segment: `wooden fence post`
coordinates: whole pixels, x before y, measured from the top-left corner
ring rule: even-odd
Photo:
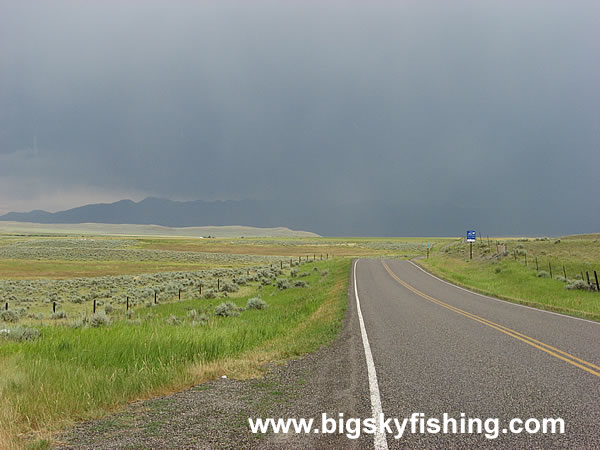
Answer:
[[[551,263],[550,260],[548,263],[550,275],[551,280],[553,278],[552,274],[552,270]]]

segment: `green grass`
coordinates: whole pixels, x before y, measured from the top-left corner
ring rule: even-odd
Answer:
[[[592,235],[584,238],[572,237],[546,240],[520,239],[502,240],[508,244],[508,255],[497,257],[495,239],[488,251],[487,246],[474,245],[474,259],[469,261],[468,245],[460,243],[450,246],[444,251],[435,251],[428,260],[420,260],[419,264],[441,277],[460,285],[488,294],[527,305],[600,321],[600,293],[565,289],[565,282],[557,280],[557,276],[564,276],[563,265],[569,279],[580,278],[582,272],[588,271],[593,279],[593,270],[600,272],[600,235]],[[549,271],[548,262],[553,266],[553,279],[537,277],[535,261],[537,256],[539,270]],[[521,251],[515,260],[514,250]],[[527,253],[527,264],[525,259]]]
[[[303,270],[320,267],[305,279],[311,286],[307,288],[294,288],[281,291],[272,286],[265,286],[260,293],[269,306],[264,310],[246,310],[238,317],[223,318],[211,315],[208,326],[192,325],[187,313],[191,308],[211,312],[222,299],[206,300],[190,300],[138,309],[139,321],[116,320],[110,327],[76,329],[60,326],[41,327],[41,336],[37,341],[19,343],[0,339],[0,395],[2,399],[0,414],[0,447],[22,445],[17,436],[26,433],[36,433],[42,437],[74,421],[98,416],[127,402],[181,389],[224,373],[240,377],[256,375],[264,361],[286,359],[312,351],[332,340],[340,329],[345,309],[350,260],[336,260],[302,265]],[[166,319],[173,314],[183,322],[180,326],[168,325]],[[254,292],[244,297],[230,300],[242,307]],[[320,269],[329,269],[329,275],[322,277]]]

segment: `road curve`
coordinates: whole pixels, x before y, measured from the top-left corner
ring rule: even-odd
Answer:
[[[563,418],[567,431],[561,435],[500,432],[496,439],[487,439],[485,435],[405,433],[401,440],[387,434],[388,447],[552,447],[600,448],[600,324],[529,308],[470,292],[437,279],[409,261],[364,259],[356,262],[354,280],[360,306],[375,368],[382,410],[386,417],[406,418],[415,413],[423,413],[425,418],[441,418],[445,412],[451,417],[498,418],[503,429],[512,418]]]

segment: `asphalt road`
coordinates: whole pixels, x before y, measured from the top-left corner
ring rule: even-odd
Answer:
[[[378,446],[401,447],[499,447],[520,448],[545,447],[600,448],[600,324],[533,309],[472,293],[439,280],[407,260],[364,260],[355,262],[356,290],[373,361],[381,409],[386,418],[406,418],[415,413],[423,413],[423,417],[442,419],[445,412],[460,423],[461,413],[467,418],[498,418],[500,425],[497,439],[487,439],[484,434],[426,434],[405,432],[400,440],[387,433],[384,441],[374,441]],[[562,418],[565,423],[565,434],[502,433],[512,418]],[[489,423],[490,435],[494,434],[495,424]],[[357,302],[353,290],[350,301]],[[371,382],[371,403],[374,394]]]

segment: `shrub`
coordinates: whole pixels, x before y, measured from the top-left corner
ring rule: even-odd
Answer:
[[[589,286],[588,285],[585,281],[581,280],[573,280],[571,281],[565,285],[565,289],[570,290],[589,290]]]
[[[292,269],[290,272],[290,277],[296,277],[298,273],[299,272],[295,269]]]
[[[192,322],[192,325],[207,325],[209,321],[209,319],[207,315],[203,313],[202,313],[198,315],[197,319]]]
[[[12,310],[5,310],[0,312],[0,319],[5,322],[9,322],[14,323],[18,322],[20,318],[19,314],[16,311]]]
[[[227,282],[224,282],[222,285],[221,289],[223,292],[234,293],[232,292],[236,292],[240,289],[239,288],[236,284]]]
[[[108,326],[110,323],[110,319],[106,314],[104,311],[97,311],[92,317],[90,324],[93,327],[97,327]]]
[[[568,281],[567,278],[566,278],[562,276],[558,276],[556,277],[555,278],[555,279],[562,282],[566,282]]]
[[[107,304],[104,309],[105,313],[108,314],[112,313],[113,311],[113,306],[109,304]]]
[[[56,320],[68,318],[66,312],[61,310],[53,313],[50,315],[50,319]]]
[[[6,339],[17,341],[28,341],[37,339],[40,335],[40,333],[37,329],[33,328],[25,327],[17,327],[10,329],[4,329],[0,330],[0,337],[4,337]]]
[[[166,322],[170,325],[176,326],[181,324],[181,321],[175,315],[171,314],[166,320]]]
[[[85,322],[85,321],[81,319],[76,319],[78,320],[73,321],[67,325],[71,328],[78,329],[79,329],[84,327],[86,323]]]
[[[232,280],[233,282],[234,283],[241,286],[242,285],[246,285],[248,281],[247,278],[243,277],[238,277],[240,278],[235,278]]]
[[[310,272],[302,272],[297,276],[301,277],[305,277],[310,276]]]
[[[225,317],[240,316],[239,309],[236,305],[231,302],[224,302],[215,307],[215,315]]]
[[[501,273],[502,269],[501,267],[497,267],[496,266],[495,271],[496,274]]]
[[[550,276],[548,272],[543,270],[541,271],[539,271],[536,276],[540,278],[549,278]]]
[[[321,272],[321,276],[324,277],[328,275],[329,273],[330,272],[326,269],[322,271]]]
[[[298,287],[305,288],[309,286],[307,282],[303,280],[297,280],[294,284],[295,287]]]
[[[203,296],[207,299],[212,299],[217,297],[217,296],[216,292],[212,289],[210,289],[206,291]]]
[[[288,279],[277,279],[276,283],[278,288],[281,290],[287,289],[291,287],[289,282]]]
[[[256,309],[261,310],[266,308],[267,306],[266,302],[259,296],[255,297],[251,297],[247,302],[246,309]]]

